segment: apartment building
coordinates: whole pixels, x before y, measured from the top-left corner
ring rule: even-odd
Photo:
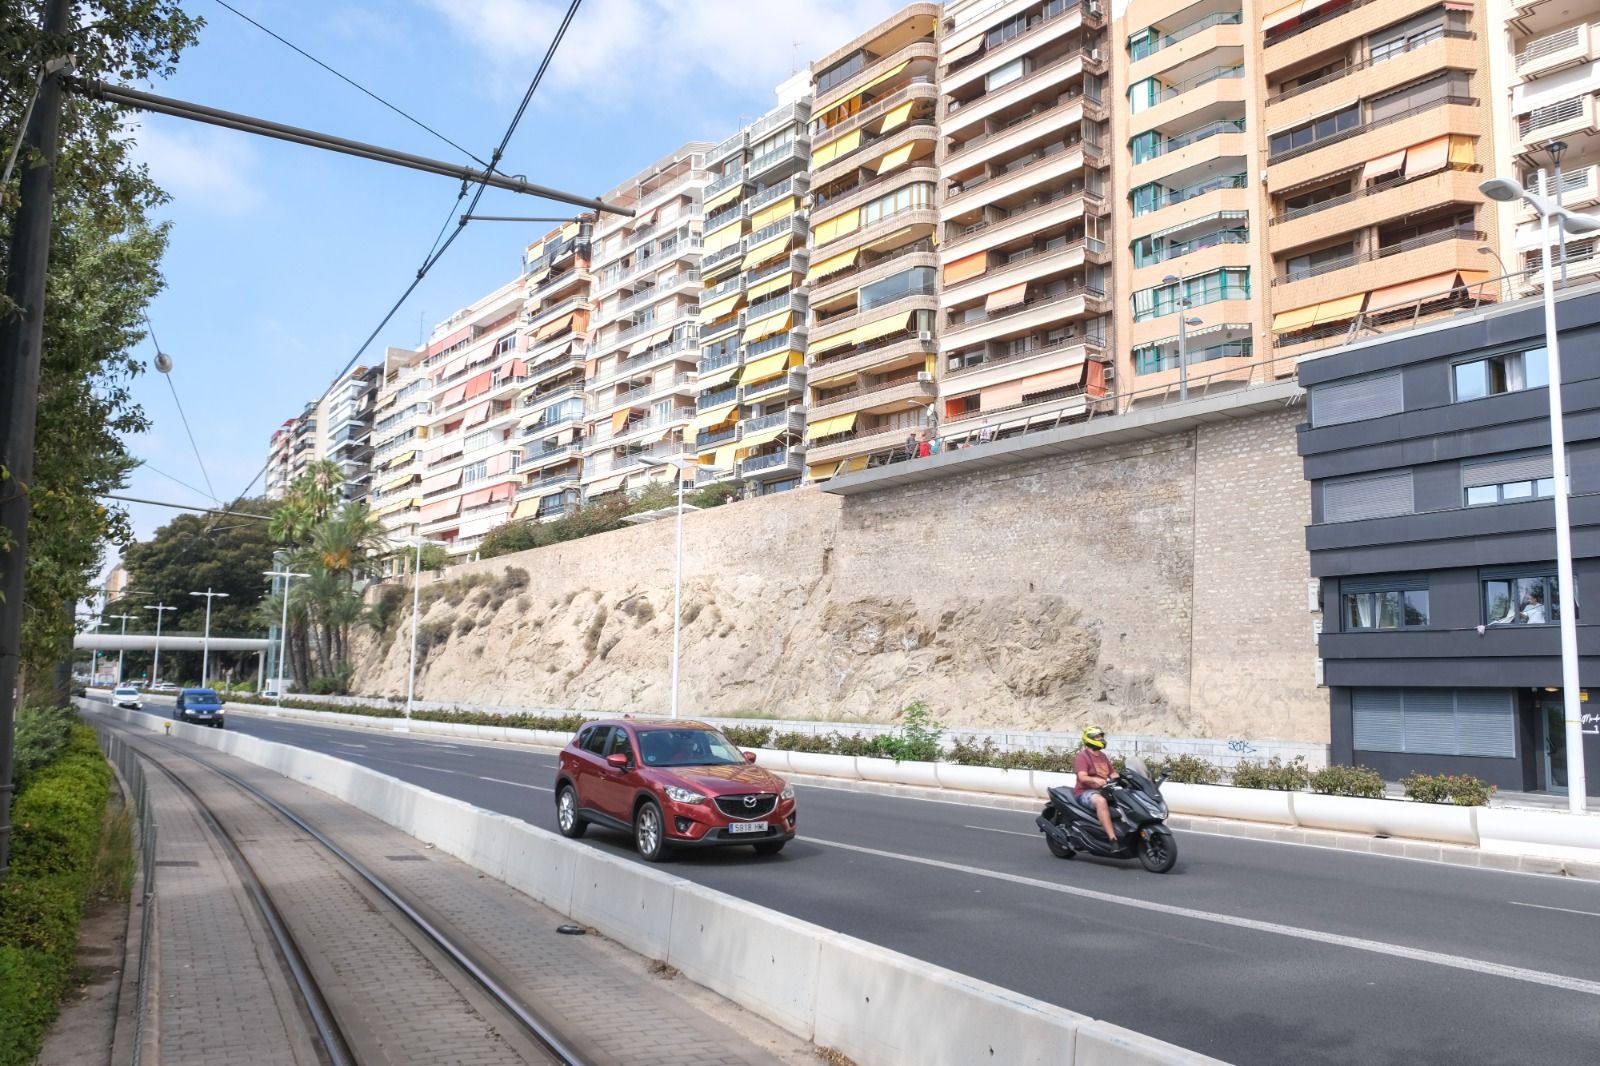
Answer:
[[[373,491],[367,500],[373,514],[382,521],[393,539],[400,541],[418,536],[422,501],[418,488],[422,476],[421,445],[427,438],[426,420],[432,412],[433,380],[421,365],[427,355],[427,349],[387,348],[382,379],[375,405],[373,431]]]
[[[1494,102],[1498,153],[1496,175],[1515,178],[1537,192],[1536,172],[1542,167],[1551,173],[1551,192],[1567,208],[1592,213],[1600,202],[1600,117],[1596,97],[1600,90],[1600,6],[1537,0],[1497,0],[1489,5],[1490,38],[1499,42],[1491,53],[1494,84],[1503,87]],[[1508,267],[1528,271],[1523,291],[1538,286],[1542,261],[1537,217],[1522,203],[1499,208]],[[1571,237],[1565,242],[1566,274],[1576,280],[1600,274],[1594,237]]]
[[[320,401],[313,401],[306,404],[301,413],[293,421],[294,426],[291,442],[289,446],[288,483],[292,483],[308,470],[312,463],[318,461],[324,452],[326,445]]]
[[[587,500],[674,476],[672,469],[649,461],[672,460],[684,452],[683,433],[695,415],[695,373],[699,355],[700,260],[707,142],[690,142],[605,195],[607,201],[636,210],[633,218],[605,214],[596,222],[592,244],[594,271],[584,419],[582,493]]]
[[[821,479],[864,466],[870,454],[925,428],[937,399],[934,381],[939,317],[937,234],[939,229],[939,3],[914,3],[812,65],[810,260],[806,278],[809,284],[807,476]]]
[[[694,417],[685,431],[685,442],[698,458],[697,484],[735,481],[761,495],[796,487],[803,472],[805,417],[804,396],[808,301],[807,203],[810,155],[810,76],[808,71],[778,88],[779,106],[706,153],[705,227],[700,262],[699,358]]]
[[[1485,161],[1494,159],[1488,27],[1480,5],[1422,0],[1378,4],[1354,0],[1261,8],[1234,0],[1132,0],[1119,26],[1115,77],[1129,98],[1116,139],[1128,177],[1127,197],[1118,197],[1118,229],[1130,239],[1129,255],[1117,272],[1128,297],[1118,305],[1130,373],[1122,392],[1168,389],[1180,378],[1177,345],[1186,344],[1190,377],[1256,366],[1252,373],[1290,374],[1293,357],[1324,345],[1361,315],[1402,314],[1459,300],[1495,276],[1500,228],[1477,188]]]
[[[319,403],[324,439],[323,459],[336,464],[344,480],[342,494],[346,501],[363,500],[369,495],[373,451],[372,434],[375,406],[382,375],[382,367],[355,366],[332,385]]]
[[[960,0],[945,5],[940,62],[939,173],[942,184],[939,255],[939,426],[945,437],[980,431],[983,424],[1045,410],[1081,411],[1088,400],[1104,395],[1109,376],[1111,225],[1107,16],[1100,3],[1075,0]],[[933,284],[932,270],[918,275]]]
[[[524,307],[521,317],[527,377],[518,401],[518,442],[521,452],[512,518],[546,520],[558,516],[579,500],[582,479],[590,325],[593,313],[591,255],[595,215],[583,214],[533,243],[525,252]]]
[[[296,420],[291,418],[285,421],[271,436],[269,446],[269,457],[264,478],[264,492],[268,499],[282,499],[288,488],[292,466],[292,450],[294,445]]]

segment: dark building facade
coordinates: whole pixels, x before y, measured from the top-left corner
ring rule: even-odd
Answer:
[[[1330,699],[1332,760],[1371,766],[1393,781],[1413,771],[1470,773],[1507,790],[1566,791],[1566,753],[1558,624],[1561,611],[1578,610],[1579,593],[1600,597],[1600,286],[1559,294],[1558,311],[1576,591],[1558,588],[1543,310],[1538,299],[1511,303],[1349,345],[1298,367],[1309,410],[1298,441],[1312,493],[1312,522],[1306,531],[1312,574],[1319,580],[1324,622],[1319,644]],[[1600,795],[1600,604],[1577,614],[1588,795]]]

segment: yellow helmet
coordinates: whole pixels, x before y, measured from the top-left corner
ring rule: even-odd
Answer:
[[[1102,751],[1106,746],[1105,734],[1103,728],[1097,725],[1090,725],[1082,732],[1082,743],[1086,747]]]

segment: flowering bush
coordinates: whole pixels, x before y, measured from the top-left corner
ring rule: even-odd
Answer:
[[[1414,772],[1401,781],[1407,797],[1417,802],[1436,803],[1450,803],[1466,806],[1488,806],[1491,795],[1496,791],[1496,786],[1490,785],[1470,775],[1445,774],[1433,775]]]

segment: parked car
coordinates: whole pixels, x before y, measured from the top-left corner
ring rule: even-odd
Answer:
[[[111,701],[114,707],[138,710],[141,706],[140,691],[135,685],[119,685],[113,690]]]
[[[578,838],[593,824],[631,833],[641,857],[653,862],[663,861],[677,847],[753,845],[759,855],[777,854],[796,833],[795,792],[782,778],[754,764],[755,753],[742,752],[713,727],[699,722],[644,722],[627,719],[599,721],[583,726],[560,754],[555,785],[558,827],[564,836]]]
[[[168,681],[162,680],[158,680],[149,685],[149,691],[153,692],[164,693],[174,692],[178,691],[178,686]]]
[[[175,700],[173,718],[197,724],[207,724],[217,728],[224,728],[224,702],[212,688],[186,688],[181,691]]]

